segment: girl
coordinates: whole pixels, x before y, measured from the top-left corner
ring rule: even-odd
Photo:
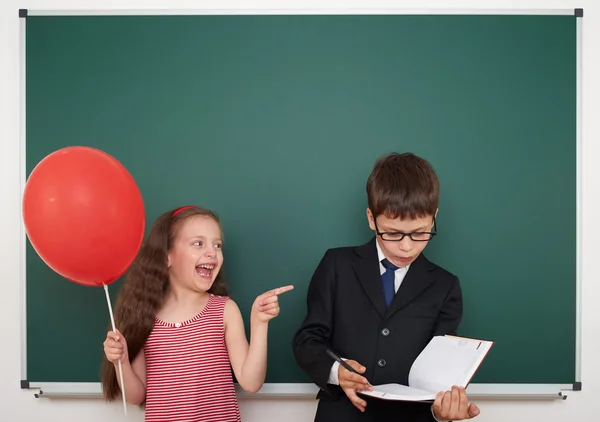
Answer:
[[[135,405],[145,404],[145,421],[241,421],[231,370],[243,389],[250,392],[257,392],[264,383],[266,371],[268,322],[279,314],[278,295],[290,290],[293,286],[281,287],[258,296],[251,309],[251,340],[247,341],[242,316],[235,302],[229,298],[220,272],[223,261],[221,228],[217,215],[200,207],[186,206],[164,214],[155,222],[128,274],[115,305],[115,321],[120,330],[109,331],[104,342],[105,359],[102,370],[102,386],[106,400],[113,400],[120,395],[120,382],[117,363],[121,360],[127,401]]]

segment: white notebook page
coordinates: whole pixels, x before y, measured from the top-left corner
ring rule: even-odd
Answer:
[[[438,336],[433,339],[412,365],[409,377],[409,386],[427,391],[436,392],[449,390],[454,385],[465,387],[468,381],[491,346],[490,342],[447,336]]]
[[[425,401],[434,400],[436,393],[420,390],[416,388],[406,386],[398,384],[384,384],[380,385],[374,386],[374,391],[363,391],[361,394],[388,400],[420,401]]]

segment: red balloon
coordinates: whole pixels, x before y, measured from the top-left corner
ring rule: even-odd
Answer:
[[[57,273],[74,282],[89,286],[100,286],[114,282],[124,274],[132,263],[142,244],[145,228],[145,212],[142,196],[132,176],[115,158],[100,150],[82,146],[74,146],[61,149],[50,154],[38,163],[29,176],[23,194],[23,215],[26,232],[33,247],[42,260]]]

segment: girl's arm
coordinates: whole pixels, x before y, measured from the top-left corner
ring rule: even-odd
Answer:
[[[123,380],[125,384],[125,394],[128,402],[135,405],[139,405],[144,401],[146,393],[146,365],[143,347],[132,363],[130,363],[127,344],[125,337],[118,330],[116,332],[108,331],[104,346],[105,353],[107,360],[113,363],[119,389],[122,389],[118,363],[120,361],[122,362],[123,376]]]
[[[257,321],[251,318],[251,334],[250,345],[247,340],[242,316],[238,306],[233,300],[229,300],[226,304],[224,317],[225,323],[225,339],[228,352],[233,371],[238,382],[243,389],[249,392],[255,393],[261,388],[264,382],[266,374],[267,350],[267,339],[268,323]]]
[[[131,364],[128,358],[122,363],[123,379],[125,386],[125,394],[128,403],[135,405],[140,405],[145,400],[146,392],[146,365],[143,347]],[[115,362],[114,365],[118,383],[120,388],[122,388],[118,367],[118,362]]]
[[[250,324],[251,326],[250,345],[247,340],[242,316],[238,306],[233,300],[228,300],[225,306],[224,314],[225,334],[225,340],[231,364],[237,381],[244,390],[255,393],[261,388],[265,380],[267,363],[267,344],[268,322],[279,314],[278,295],[293,289],[292,285],[272,290],[259,296],[255,301],[252,308]]]

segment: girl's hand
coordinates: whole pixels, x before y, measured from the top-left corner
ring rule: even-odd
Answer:
[[[293,289],[292,284],[284,287],[280,287],[269,291],[257,297],[252,307],[251,319],[254,320],[265,323],[276,317],[280,311],[278,296]]]
[[[104,350],[106,357],[111,363],[116,364],[120,361],[123,363],[128,360],[128,353],[127,344],[125,339],[121,333],[117,329],[116,333],[110,330],[107,334],[106,340],[104,342]]]

